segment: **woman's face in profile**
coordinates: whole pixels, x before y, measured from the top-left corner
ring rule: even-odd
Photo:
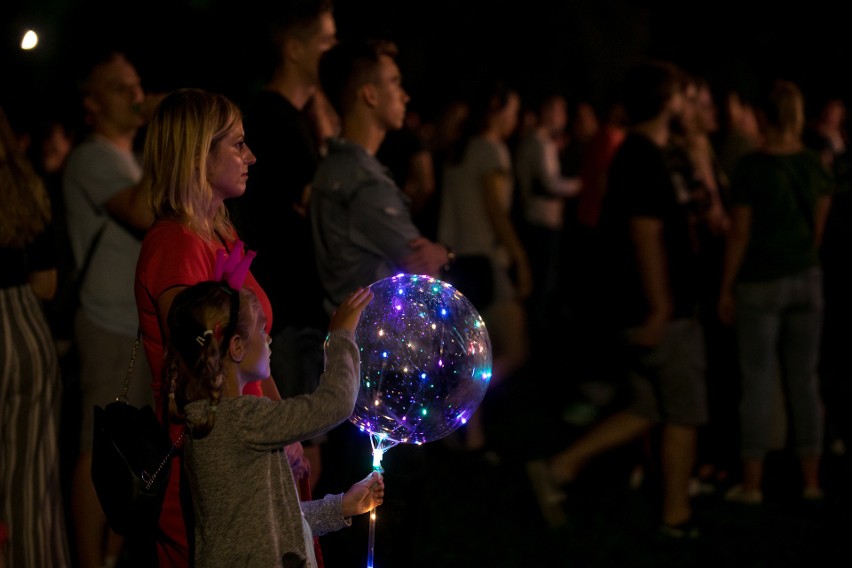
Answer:
[[[497,119],[500,123],[500,133],[505,140],[510,137],[517,126],[520,107],[520,97],[515,93],[511,93],[508,98],[505,106],[499,111]]]
[[[249,166],[257,160],[245,142],[244,132],[242,122],[238,121],[224,137],[212,148],[208,163],[208,180],[216,198],[223,200],[241,196],[245,192]]]

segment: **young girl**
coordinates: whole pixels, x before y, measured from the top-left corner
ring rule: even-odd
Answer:
[[[270,353],[265,316],[256,296],[247,289],[237,292],[224,282],[207,281],[186,288],[176,296],[168,316],[170,342],[166,358],[167,378],[171,383],[170,414],[186,422],[185,463],[195,511],[195,565],[199,568],[218,566],[317,566],[311,538],[352,524],[349,517],[367,512],[382,503],[384,492],[383,478],[376,472],[351,487],[346,493],[300,503],[289,463],[282,450],[287,444],[322,434],[346,420],[353,410],[358,390],[360,358],[353,334],[362,311],[374,296],[369,289],[358,289],[341,305],[331,320],[326,346],[326,368],[315,393],[278,401],[240,394],[247,383],[268,378]]]

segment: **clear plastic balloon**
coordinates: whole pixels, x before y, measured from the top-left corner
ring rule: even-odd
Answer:
[[[358,398],[351,421],[363,431],[369,432],[384,447],[399,443],[420,444],[439,439],[467,422],[482,401],[490,381],[492,360],[490,340],[483,319],[468,299],[448,283],[423,275],[402,274],[373,283],[370,287],[375,297],[364,311],[355,333],[361,356],[361,382]]]

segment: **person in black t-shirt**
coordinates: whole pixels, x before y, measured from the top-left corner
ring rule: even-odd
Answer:
[[[706,420],[702,329],[696,317],[698,289],[693,279],[696,256],[689,233],[688,213],[691,197],[675,184],[664,150],[670,135],[670,121],[681,112],[684,100],[682,74],[674,65],[654,61],[636,66],[626,77],[624,102],[631,128],[611,164],[600,226],[601,248],[599,261],[603,314],[613,331],[613,356],[621,353],[634,391],[633,401],[623,410],[611,414],[565,450],[550,459],[530,462],[526,465],[542,511],[551,525],[560,525],[565,518],[562,506],[565,496],[559,486],[574,481],[584,466],[595,456],[647,434],[657,424],[661,424],[660,458],[663,492],[661,534],[672,538],[697,536],[689,500],[689,485],[696,454],[696,428]]]
[[[247,105],[244,122],[246,138],[257,158],[248,181],[245,196],[228,203],[234,223],[247,245],[258,253],[252,267],[253,273],[267,292],[276,317],[272,324],[272,374],[283,397],[314,392],[323,368],[323,342],[329,321],[322,305],[323,294],[315,263],[307,207],[311,181],[320,159],[320,143],[305,108],[318,90],[318,64],[320,56],[335,43],[336,29],[331,3],[326,0],[301,0],[281,4],[282,13],[271,16],[273,48],[276,64],[266,85]],[[314,487],[320,474],[319,445],[305,442],[305,452],[310,464],[310,483]]]

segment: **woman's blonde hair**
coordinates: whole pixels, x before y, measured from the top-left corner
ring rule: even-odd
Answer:
[[[763,127],[774,128],[781,132],[789,133],[799,136],[803,133],[805,122],[804,97],[801,90],[795,83],[785,80],[777,80],[773,84],[763,100],[759,101],[760,116],[763,122]]]
[[[204,281],[183,290],[178,294],[173,302],[168,315],[169,341],[165,357],[166,382],[169,386],[169,410],[171,417],[180,421],[185,420],[185,405],[198,400],[208,400],[212,408],[204,421],[194,421],[191,426],[192,434],[195,438],[203,438],[215,424],[215,410],[222,396],[226,375],[225,366],[231,339],[236,335],[248,341],[262,308],[255,294],[248,289],[234,290],[225,282]]]
[[[159,103],[148,127],[144,147],[142,184],[148,192],[150,203],[157,217],[178,221],[208,240],[214,240],[216,233],[231,235],[234,231],[225,206],[221,204],[215,212],[211,211],[214,200],[213,190],[208,180],[208,160],[215,147],[241,119],[240,109],[225,96],[196,89],[180,89],[170,93]]]
[[[42,179],[38,175],[20,148],[4,111],[0,107],[0,197],[2,201],[0,208],[0,247],[11,248],[22,248],[29,244],[44,231],[51,219],[50,201]]]

